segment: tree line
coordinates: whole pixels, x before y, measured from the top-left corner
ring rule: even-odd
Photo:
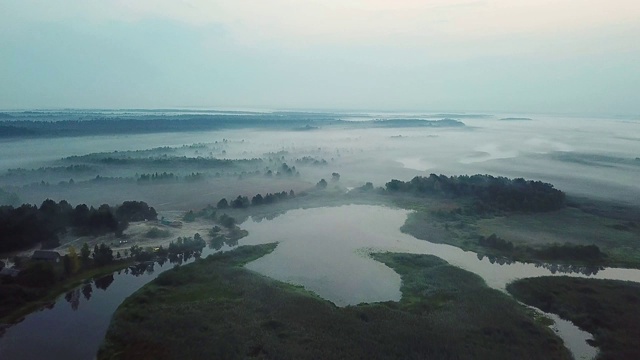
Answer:
[[[0,206],[0,253],[29,248],[41,243],[43,248],[53,248],[60,245],[59,236],[71,229],[76,235],[91,235],[95,236],[110,233],[121,235],[131,221],[156,220],[157,212],[145,202],[127,201],[114,208],[105,203],[97,208],[83,204],[72,207],[65,199],[57,203],[47,198],[39,207],[29,204],[24,204],[16,208],[12,206]]]
[[[556,189],[550,184],[539,181],[529,181],[521,178],[511,179],[504,177],[495,177],[490,175],[456,176],[449,176],[432,174],[428,177],[418,176],[409,181],[392,180],[386,184],[386,191],[391,192],[403,192],[424,195],[440,195],[454,198],[469,197],[474,198],[473,210],[479,213],[497,211],[515,211],[538,212],[557,210],[565,206],[565,194],[561,191]]]
[[[292,189],[289,192],[283,191],[279,193],[268,193],[264,195],[258,194],[252,197],[251,200],[246,196],[239,195],[238,197],[233,200],[229,202],[226,198],[222,198],[216,205],[217,209],[236,208],[246,208],[252,206],[266,205],[278,202],[283,200],[290,199],[295,197],[295,193]]]
[[[199,233],[195,233],[193,237],[178,237],[175,242],[171,241],[167,248],[161,246],[154,250],[150,248],[143,248],[137,245],[134,245],[130,248],[129,253],[134,260],[142,262],[149,261],[153,261],[156,259],[168,259],[172,262],[176,261],[180,258],[187,258],[199,254],[206,245],[206,243]]]
[[[537,259],[547,261],[575,261],[584,263],[595,264],[602,262],[608,256],[596,245],[582,245],[569,243],[561,244],[556,243],[540,248],[534,248],[525,245],[519,246],[515,246],[512,242],[499,237],[494,233],[487,237],[483,236],[478,236],[478,245],[488,248],[496,250],[501,254],[511,257],[528,258]]]

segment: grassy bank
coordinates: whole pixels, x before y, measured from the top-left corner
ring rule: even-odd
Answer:
[[[640,284],[636,283],[619,281],[562,277],[542,277],[520,280],[508,285],[507,290],[519,300],[548,312],[554,313],[565,319],[570,320],[581,328],[588,331],[594,335],[594,342],[600,349],[599,359],[603,360],[640,359],[640,347],[638,341],[640,334]]]
[[[34,288],[22,286],[15,284],[0,284],[0,324],[5,323],[12,323],[37,310],[49,305],[59,296],[68,291],[73,289],[81,284],[88,279],[98,278],[122,269],[132,264],[134,260],[118,260],[108,265],[95,268],[86,269],[60,281],[54,283],[48,287],[42,287]]]
[[[433,256],[400,254],[374,254],[375,259],[388,265],[402,275],[402,301],[368,304],[339,308],[300,287],[283,283],[247,270],[243,265],[274,250],[275,244],[239,247],[233,251],[214,255],[191,264],[166,272],[124,301],[115,314],[98,357],[104,359],[248,358],[252,357],[285,359],[338,358],[397,359],[451,358],[460,359],[569,359],[570,355],[561,342],[549,329],[539,325],[527,315],[524,308],[506,295],[488,288],[478,276],[454,267]]]
[[[484,255],[501,257],[516,261],[531,262],[548,262],[571,265],[640,268],[640,244],[636,241],[640,236],[640,225],[623,217],[603,204],[595,211],[593,207],[585,210],[581,204],[575,204],[560,210],[538,213],[524,213],[518,212],[489,215],[478,215],[457,212],[465,204],[446,199],[420,198],[407,198],[399,195],[395,200],[398,206],[416,211],[409,215],[401,230],[417,238],[436,243],[444,243]],[[599,250],[598,256],[577,256],[581,247],[596,245]],[[488,246],[480,241],[481,237],[487,238],[493,235],[508,246]],[[567,248],[575,248],[574,251],[560,251],[568,243]]]

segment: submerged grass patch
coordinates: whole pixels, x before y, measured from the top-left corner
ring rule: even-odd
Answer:
[[[166,272],[127,299],[116,312],[98,356],[102,359],[135,359],[152,357],[157,359],[267,358],[289,359],[348,358],[395,359],[453,358],[460,359],[569,359],[570,355],[560,340],[547,328],[536,323],[527,313],[525,308],[504,294],[488,288],[478,276],[452,266],[435,256],[386,253],[371,256],[396,270],[402,277],[402,300],[340,308],[299,287],[274,280],[245,269],[243,265],[274,250],[277,244],[240,247]]]
[[[507,290],[521,301],[571,321],[583,329],[593,334],[595,344],[601,349],[597,359],[640,359],[640,349],[638,342],[640,335],[640,283],[609,280],[575,278],[569,277],[541,277],[519,280],[507,286]]]

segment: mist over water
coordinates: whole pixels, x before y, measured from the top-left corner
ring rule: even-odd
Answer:
[[[467,127],[445,128],[405,127],[395,128],[336,128],[329,125],[306,131],[267,128],[194,132],[160,133],[117,136],[85,136],[62,138],[12,139],[0,141],[0,172],[10,169],[61,165],[60,158],[99,152],[141,150],[159,147],[177,147],[194,144],[213,144],[227,140],[223,152],[185,154],[192,157],[209,155],[220,159],[240,159],[261,158],[267,153],[282,153],[288,161],[307,156],[327,160],[326,167],[310,167],[302,171],[298,189],[311,185],[337,170],[346,186],[359,186],[369,181],[380,187],[393,178],[408,180],[414,176],[432,173],[451,175],[484,173],[510,177],[519,177],[550,182],[563,191],[573,194],[640,204],[640,196],[629,196],[638,193],[637,180],[640,176],[640,127],[638,121],[600,118],[576,118],[533,115],[526,121],[505,121],[499,116],[487,116],[480,118],[461,118]],[[38,203],[48,197],[63,197],[65,190],[49,188],[46,192],[26,191],[21,196],[25,201]],[[133,176],[135,171],[123,171],[102,167],[100,176]],[[113,202],[107,197],[89,197],[85,200],[76,195],[78,201],[99,202]],[[162,192],[155,199],[151,192],[143,199],[153,203],[164,203]],[[40,175],[27,180],[34,182],[60,181]],[[183,197],[197,202],[199,195],[181,192]],[[124,193],[133,192],[124,184],[121,189]],[[8,185],[7,180],[0,177],[0,186]],[[180,168],[171,170],[179,173]]]
[[[500,120],[514,115],[483,115],[445,114],[466,124],[458,127],[393,126],[386,127],[361,125],[373,119],[388,118],[442,119],[440,115],[406,114],[355,114],[339,116],[358,125],[315,122],[310,127],[272,128],[268,126],[200,131],[87,136],[0,139],[0,188],[16,194],[21,202],[37,204],[48,198],[97,206],[103,203],[115,205],[130,200],[144,201],[177,220],[185,210],[199,210],[222,199],[294,190],[297,195],[313,188],[320,179],[327,179],[329,190],[344,191],[371,182],[378,188],[392,179],[407,180],[432,173],[449,175],[484,174],[546,181],[568,194],[640,206],[640,193],[636,182],[640,177],[640,125],[639,121],[610,118],[582,118],[536,115],[516,115],[531,120]],[[520,278],[566,274],[559,267],[517,263],[504,263],[450,246],[420,240],[399,231],[409,211],[365,204],[289,211],[271,219],[251,218],[240,225],[250,233],[239,245],[280,242],[274,252],[246,265],[250,269],[280,280],[300,285],[339,306],[400,299],[401,277],[385,265],[370,259],[369,252],[392,251],[435,255],[458,267],[478,274],[490,287],[503,291],[507,283]],[[575,353],[592,357],[595,350],[583,342],[588,336],[569,323],[558,320],[558,328]],[[640,281],[638,270],[609,268],[588,275],[598,278]],[[9,333],[19,337],[40,321],[47,321],[47,315],[38,315]],[[176,180],[145,183],[140,181],[143,175],[158,175],[168,171]],[[81,321],[95,321],[96,315],[80,315]],[[229,165],[216,165],[218,160],[232,160]],[[339,174],[339,182],[332,180],[334,172]],[[108,317],[101,318],[104,331]],[[573,271],[570,276],[588,276]],[[93,349],[80,349],[90,354]],[[98,343],[99,335],[91,338]]]

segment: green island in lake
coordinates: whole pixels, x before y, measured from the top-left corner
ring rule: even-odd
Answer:
[[[164,273],[126,300],[115,313],[104,343],[98,355],[99,359],[253,358],[307,359],[326,358],[415,359],[431,358],[482,359],[570,359],[571,355],[550,329],[532,319],[526,308],[499,291],[488,288],[478,276],[450,265],[434,256],[387,253],[374,254],[373,258],[391,267],[402,276],[402,299],[398,302],[384,302],[339,308],[300,287],[277,281],[245,269],[243,265],[273,251],[277,244],[243,246],[229,252],[219,253]]]

